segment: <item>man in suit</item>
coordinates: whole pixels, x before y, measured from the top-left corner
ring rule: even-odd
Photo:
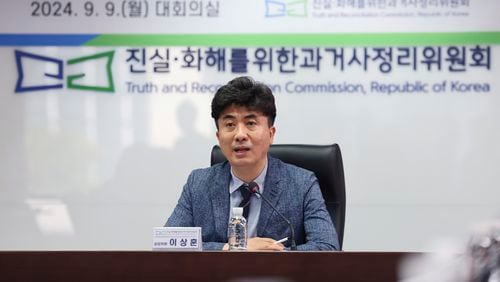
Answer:
[[[290,232],[288,224],[264,201],[255,194],[248,194],[242,187],[245,183],[256,182],[260,191],[291,223],[294,229],[297,250],[337,250],[339,245],[336,232],[324,203],[317,179],[312,172],[283,162],[268,155],[269,148],[272,143],[276,130],[274,124],[276,110],[273,93],[266,85],[254,81],[248,77],[240,77],[234,79],[219,89],[212,100],[212,113],[217,129],[216,135],[223,153],[228,161],[208,168],[194,170],[188,178],[176,207],[167,222],[166,226],[202,226],[203,249],[208,250],[228,250],[228,241],[227,230],[232,207],[246,204],[248,225],[248,250],[282,250],[290,245],[290,240],[276,244],[276,240],[289,236]]]

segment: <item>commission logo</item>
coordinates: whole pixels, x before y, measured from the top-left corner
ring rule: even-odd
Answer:
[[[15,93],[20,93],[53,89],[63,89],[65,82],[68,89],[73,89],[89,91],[109,92],[114,93],[114,85],[111,67],[115,51],[109,51],[81,57],[66,60],[67,76],[64,75],[64,61],[60,59],[17,50],[15,50],[15,55],[18,77],[15,89]]]
[[[266,17],[307,17],[307,0],[265,0],[266,12]]]

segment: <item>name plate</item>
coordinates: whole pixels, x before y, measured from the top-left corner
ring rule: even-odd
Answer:
[[[202,251],[201,227],[153,227],[153,251],[169,250],[170,251]]]

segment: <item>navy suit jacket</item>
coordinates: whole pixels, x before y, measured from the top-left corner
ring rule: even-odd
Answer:
[[[312,172],[283,162],[268,156],[268,169],[265,181],[264,195],[291,223],[294,228],[297,246],[297,250],[338,250],[339,246],[337,234],[325,206],[317,179]],[[177,204],[166,225],[170,227],[202,227],[203,249],[208,250],[220,250],[228,240],[227,232],[228,228],[230,205],[229,185],[231,177],[230,165],[227,161],[208,168],[194,170],[190,174]],[[272,238],[276,240],[289,236],[290,232],[288,224],[263,200],[257,227],[257,236]],[[290,240],[285,243],[286,248],[290,246]]]

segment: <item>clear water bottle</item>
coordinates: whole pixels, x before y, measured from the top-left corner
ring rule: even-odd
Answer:
[[[243,215],[243,207],[234,207],[232,211],[233,215],[230,221],[228,228],[228,238],[229,250],[233,251],[238,250],[247,250],[247,222]]]

